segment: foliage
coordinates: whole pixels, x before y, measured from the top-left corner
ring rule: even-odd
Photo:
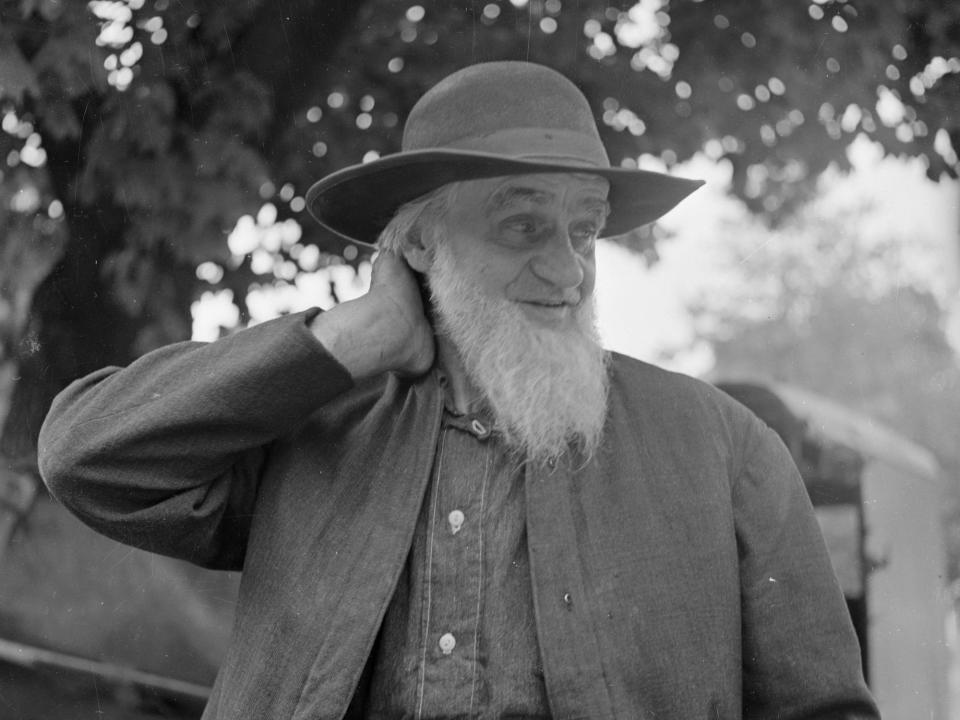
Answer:
[[[398,149],[403,118],[422,90],[457,67],[479,60],[520,57],[550,64],[577,80],[594,105],[613,161],[669,167],[701,150],[733,164],[735,194],[774,221],[788,216],[829,163],[845,164],[844,149],[857,132],[867,132],[892,153],[924,157],[932,177],[957,174],[960,124],[951,108],[960,88],[960,7],[950,0],[847,1],[817,0],[809,5],[763,0],[641,0],[520,0],[460,3],[386,0],[244,0],[227,4],[197,0],[98,0],[88,3],[48,0],[0,0],[1,221],[4,231],[0,291],[0,363],[16,363],[19,378],[4,435],[7,456],[28,454],[49,399],[67,381],[102,364],[127,361],[142,351],[188,335],[190,302],[211,285],[230,289],[241,311],[251,283],[279,281],[307,244],[322,248],[321,263],[343,262],[339,248],[306,221],[298,242],[275,250],[278,260],[264,276],[251,267],[250,256],[232,256],[224,239],[242,215],[255,215],[264,201],[276,205],[279,220],[302,217],[303,193],[311,181],[336,168]],[[629,246],[650,252],[657,235],[649,229],[622,240]],[[202,262],[213,272],[195,273]]]
[[[484,60],[524,58],[553,65],[578,82],[592,100],[614,162],[633,162],[643,152],[656,156],[668,166],[702,149],[734,165],[734,191],[755,210],[775,215],[791,207],[803,181],[816,176],[832,162],[845,165],[844,149],[856,133],[865,132],[891,152],[925,157],[931,177],[955,176],[958,168],[955,152],[948,161],[934,147],[937,138],[960,140],[952,105],[960,87],[960,62],[932,61],[956,56],[960,47],[960,10],[950,2],[850,3],[825,1],[808,5],[764,0],[750,3],[706,1],[665,3],[649,0],[635,4],[536,2],[507,3],[431,4],[423,14],[397,15],[395,2],[368,2],[358,24],[365,29],[339,52],[330,84],[338,94],[336,104],[311,128],[307,122],[292,147],[310,147],[312,142],[350,132],[365,111],[371,122],[360,143],[328,145],[330,155],[317,171],[358,161],[369,148],[381,153],[397,149],[400,124],[411,101],[453,67]]]

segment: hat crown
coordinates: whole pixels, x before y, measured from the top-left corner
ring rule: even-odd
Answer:
[[[448,76],[427,92],[413,108],[405,125],[401,151],[336,171],[313,184],[306,194],[307,207],[321,225],[344,239],[374,247],[380,233],[401,206],[448,184],[487,178],[545,173],[594,174],[610,182],[608,198],[611,210],[606,227],[609,235],[623,233],[657,219],[703,183],[643,170],[611,167],[588,101],[574,83],[550,68],[527,62],[508,61],[473,65]]]
[[[553,69],[533,63],[517,61],[499,61],[469,66],[445,78],[426,93],[411,110],[403,133],[402,152],[450,147],[468,147],[482,151],[485,139],[490,139],[489,152],[506,152],[492,136],[522,129],[542,131],[557,130],[568,138],[573,134],[581,136],[581,144],[587,148],[596,164],[609,165],[589,103],[583,93],[567,78]]]

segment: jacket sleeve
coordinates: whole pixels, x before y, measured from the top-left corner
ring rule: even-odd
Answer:
[[[771,430],[751,416],[744,438],[742,464],[733,490],[734,510],[741,571],[744,718],[779,718],[787,720],[878,718],[877,710],[863,680],[858,643],[817,522],[802,480],[785,446]]]
[[[320,406],[352,386],[350,375],[315,339],[308,326],[317,310],[271,321],[209,344],[189,342],[172,345],[145,355],[126,368],[105,368],[71,384],[55,399],[39,436],[38,459],[41,475],[53,495],[90,527],[120,542],[218,569],[241,569],[261,471],[272,441],[292,431]]]

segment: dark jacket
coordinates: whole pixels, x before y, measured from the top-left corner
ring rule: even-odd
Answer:
[[[244,569],[235,627],[205,718],[341,718],[352,698],[407,554],[432,465],[442,409],[442,394],[434,374],[410,381],[392,375],[358,385],[310,334],[310,313],[273,321],[211,344],[184,343],[157,350],[124,369],[105,369],[71,385],[57,398],[41,434],[40,469],[53,494],[93,528],[125,543],[217,568]],[[526,476],[527,526],[538,635],[551,711],[555,718],[695,719],[875,717],[862,677],[857,643],[804,487],[783,445],[749,411],[708,385],[614,354],[608,420],[603,447],[586,466],[529,467]]]

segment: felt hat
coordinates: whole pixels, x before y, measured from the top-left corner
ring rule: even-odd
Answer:
[[[379,234],[401,206],[451,182],[503,176],[548,173],[587,173],[605,178],[611,183],[608,198],[611,209],[603,235],[610,236],[624,233],[658,219],[704,182],[642,170],[611,167],[586,96],[568,79],[550,68],[529,62],[503,61],[471,65],[443,79],[419,100],[408,115],[399,153],[336,171],[313,184],[305,195],[308,209],[324,228],[350,241],[373,247]]]

